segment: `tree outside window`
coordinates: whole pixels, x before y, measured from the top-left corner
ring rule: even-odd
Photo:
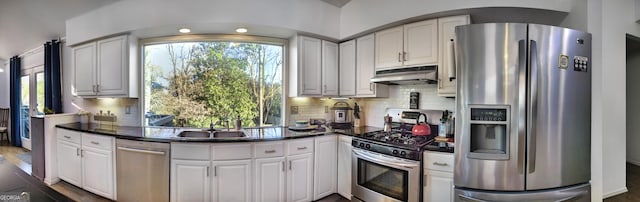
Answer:
[[[144,47],[145,103],[145,117],[147,125],[154,126],[163,126],[208,127],[210,122],[214,122],[218,128],[225,124],[221,121],[229,119],[231,123],[238,117],[242,120],[243,126],[247,127],[281,125],[283,104],[282,100],[283,86],[282,70],[283,66],[283,46],[255,43],[241,42],[184,42],[147,45]]]

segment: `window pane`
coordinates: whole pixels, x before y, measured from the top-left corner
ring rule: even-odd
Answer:
[[[28,139],[29,137],[29,128],[30,130],[29,121],[30,116],[29,114],[30,98],[29,94],[30,90],[29,91],[30,85],[30,79],[28,75],[21,77],[21,101],[20,118],[21,136]]]
[[[37,109],[36,113],[39,115],[43,115],[44,113],[45,102],[44,104],[45,95],[44,91],[45,91],[44,87],[45,83],[44,78],[44,73],[42,72],[36,74],[36,97],[37,101],[36,106],[37,104],[36,111]]]
[[[282,119],[282,90],[283,46],[261,44],[257,43],[219,42],[190,42],[186,43],[172,43],[148,45],[144,47],[145,59],[144,69],[145,79],[145,115],[147,125],[158,126],[171,126],[208,127],[210,122],[216,123],[217,128],[224,125],[223,120],[229,119],[232,127],[235,119],[239,117],[242,121],[244,127],[249,127],[271,125],[281,125]]]

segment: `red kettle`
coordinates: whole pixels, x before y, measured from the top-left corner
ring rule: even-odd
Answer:
[[[413,126],[412,131],[412,135],[419,136],[426,136],[431,134],[431,129],[428,123],[427,122],[427,118],[426,114],[422,113],[418,116],[417,122],[416,120],[416,125]],[[421,117],[425,116],[425,121],[421,123],[420,120]]]

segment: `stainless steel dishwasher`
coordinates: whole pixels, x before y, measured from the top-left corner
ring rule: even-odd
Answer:
[[[116,152],[117,198],[118,201],[145,201],[162,202],[169,201],[170,185],[169,186],[170,168],[170,144],[164,143],[137,141],[118,139],[116,141]]]

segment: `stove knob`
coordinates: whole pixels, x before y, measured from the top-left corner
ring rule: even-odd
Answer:
[[[370,149],[371,145],[370,147],[370,144],[366,144],[365,147],[366,149]]]
[[[360,143],[359,146],[360,148],[364,148],[364,143]]]
[[[401,156],[405,156],[406,154],[406,152],[405,151],[401,151],[400,154]]]
[[[398,155],[398,150],[393,150],[392,153],[394,155]]]

